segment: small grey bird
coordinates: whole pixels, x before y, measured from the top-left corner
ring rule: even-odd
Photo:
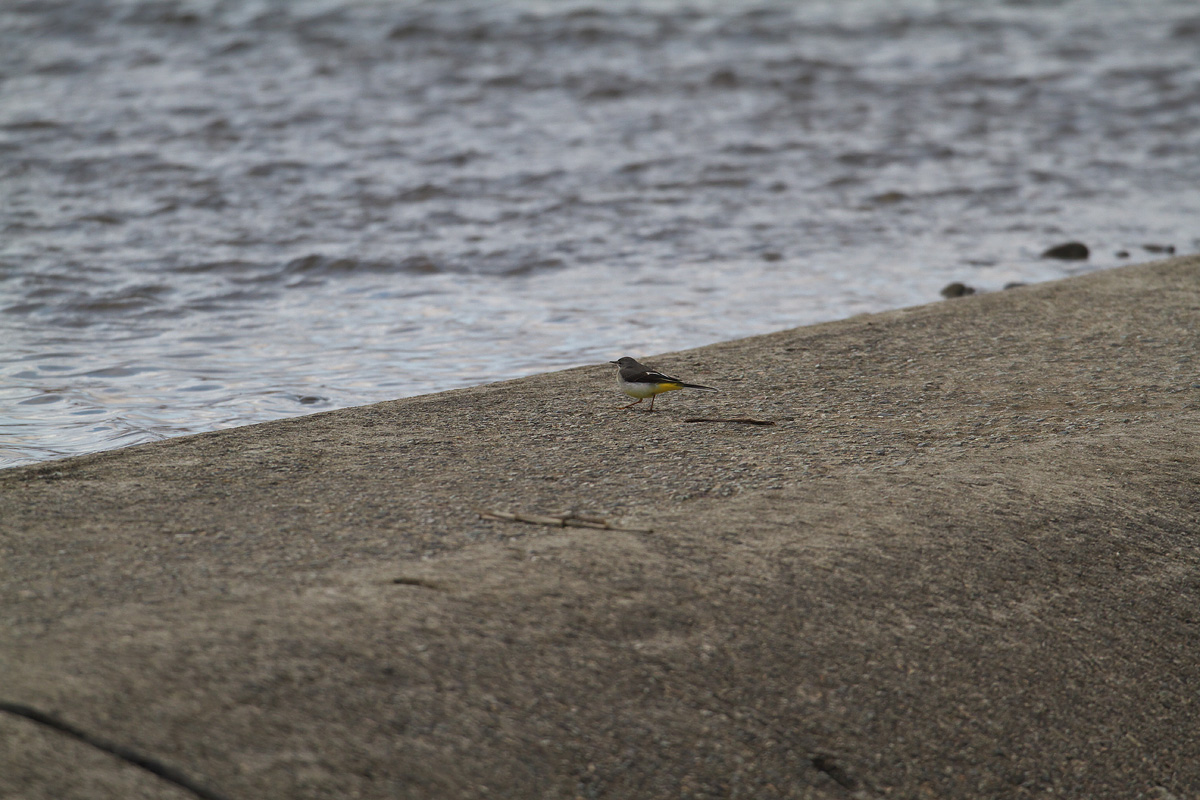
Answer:
[[[719,391],[712,387],[688,383],[681,380],[664,374],[642,364],[633,358],[626,356],[610,363],[618,365],[618,385],[629,396],[638,398],[635,402],[623,407],[627,409],[642,402],[648,396],[651,400],[649,411],[653,411],[654,397],[662,393],[686,388],[710,391]]]

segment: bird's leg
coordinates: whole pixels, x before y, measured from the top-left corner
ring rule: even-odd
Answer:
[[[651,399],[650,407],[649,408],[649,412],[653,412],[654,408],[654,402],[656,395],[652,395],[650,399]]]
[[[631,408],[635,405],[641,403],[644,398],[640,398],[632,403],[625,406],[621,407],[621,409],[627,409]]]

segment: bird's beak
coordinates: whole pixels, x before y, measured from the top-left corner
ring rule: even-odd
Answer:
[[[611,361],[608,363],[613,364],[617,364],[620,362],[615,361]]]

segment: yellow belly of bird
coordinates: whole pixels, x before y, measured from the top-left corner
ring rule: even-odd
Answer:
[[[629,396],[643,399],[657,395],[666,392],[684,388],[681,384],[671,383],[662,383],[650,385],[623,384],[622,389]]]

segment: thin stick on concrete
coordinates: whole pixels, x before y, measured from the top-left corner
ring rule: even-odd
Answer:
[[[26,705],[0,700],[0,711],[27,719],[72,737],[128,763],[141,768],[205,800],[228,800],[225,796],[200,785],[177,770],[121,744],[114,743],[93,735],[51,715]]]

